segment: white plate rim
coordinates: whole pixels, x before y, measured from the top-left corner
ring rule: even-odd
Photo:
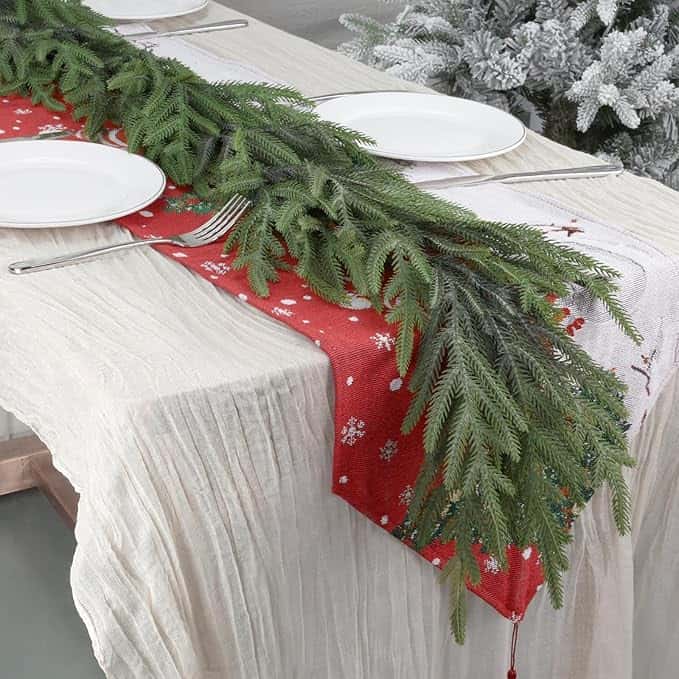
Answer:
[[[203,0],[201,4],[190,9],[167,13],[167,12],[150,15],[143,15],[141,14],[132,16],[128,15],[117,15],[105,14],[106,18],[116,21],[126,21],[133,22],[159,20],[185,16],[205,9],[209,5],[209,0]]]
[[[83,219],[64,220],[60,221],[50,220],[43,222],[14,222],[3,220],[0,214],[0,228],[15,229],[40,229],[63,228],[79,226],[86,226],[115,220],[135,213],[148,206],[162,196],[167,186],[167,177],[164,171],[156,164],[142,155],[132,154],[125,149],[91,142],[64,140],[42,140],[20,139],[12,140],[8,139],[3,145],[30,143],[51,144],[63,144],[74,143],[92,145],[128,155],[132,155],[152,168],[158,176],[159,181],[157,189],[145,199],[139,203],[121,210],[105,214],[100,217]]]
[[[432,93],[403,90],[399,91],[382,92],[376,91],[342,95],[319,103],[313,110],[318,113],[322,111],[323,107],[339,100],[361,97],[372,97],[376,95],[418,95],[422,97],[436,97],[461,101],[492,109],[495,113],[503,114],[517,123],[522,130],[517,140],[506,146],[501,148],[482,153],[472,154],[436,155],[408,154],[379,149],[379,145],[361,144],[362,148],[373,155],[389,159],[417,162],[468,162],[500,156],[510,152],[521,146],[527,138],[527,128],[523,122],[506,111],[483,103],[460,97],[451,97],[438,93]]]

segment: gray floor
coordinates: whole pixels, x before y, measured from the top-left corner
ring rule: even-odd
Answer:
[[[73,536],[51,508],[43,496],[35,491],[0,498],[0,679],[102,679],[103,675],[92,655],[91,646],[84,627],[75,610],[70,591],[68,573],[75,545]],[[393,16],[397,7],[374,0],[348,0],[341,2],[326,0],[223,0],[223,4],[236,8],[276,26],[330,47],[347,38],[347,34],[337,22],[337,18],[342,12],[359,11],[378,16]]]
[[[341,42],[350,38],[351,34],[339,24],[338,17],[344,13],[359,13],[382,19],[393,18],[402,8],[403,3],[383,0],[216,0],[221,3],[255,17],[277,27],[333,49]]]
[[[0,678],[5,679],[102,679],[103,675],[92,654],[90,642],[83,624],[75,610],[69,586],[69,569],[75,544],[72,532],[66,527],[41,494],[34,490],[0,498]]]

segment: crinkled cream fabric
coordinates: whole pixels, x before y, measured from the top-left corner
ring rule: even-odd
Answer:
[[[499,677],[506,671],[511,625],[478,599],[471,598],[467,644],[460,649],[447,636],[447,599],[432,567],[330,493],[333,397],[329,360],[315,345],[154,252],[137,252],[73,268],[14,279],[0,266],[0,403],[34,429],[52,450],[55,462],[81,492],[72,577],[73,596],[92,638],[96,656],[110,679],[433,679]],[[672,675],[679,659],[672,614],[679,606],[679,587],[674,576],[679,551],[677,434],[676,320],[671,310],[679,288],[670,248],[679,253],[679,240],[671,223],[678,202],[671,192],[626,176],[620,180],[583,181],[579,193],[568,187],[561,197],[571,210],[563,212],[549,201],[499,189],[475,208],[547,225],[577,216],[590,246],[625,270],[625,291],[655,353],[649,366],[629,345],[598,341],[619,336],[594,308],[582,340],[604,364],[617,363],[634,381],[642,378],[630,361],[649,375],[633,383],[633,448],[640,465],[630,477],[636,498],[632,536],[617,536],[604,493],[599,493],[577,522],[563,610],[553,611],[544,590],[535,599],[521,628],[518,670],[526,679],[601,679]],[[98,227],[26,232],[0,230],[0,262],[129,239],[117,226]],[[255,23],[269,54],[277,41],[279,59],[261,64],[261,51],[235,32],[222,37],[223,44],[241,46],[243,59],[286,81],[301,80],[301,69],[330,60],[329,54]],[[520,167],[550,150],[576,165],[579,156],[532,138],[516,158]],[[629,232],[650,231],[643,239],[582,217],[597,212]],[[338,73],[354,66],[333,55]],[[212,6],[204,19],[230,14]],[[353,89],[365,89],[357,69]],[[661,262],[662,280],[648,268]],[[555,194],[557,187],[541,185],[540,192]]]

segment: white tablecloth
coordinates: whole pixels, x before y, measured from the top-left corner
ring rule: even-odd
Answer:
[[[81,492],[72,585],[76,604],[91,634],[98,659],[111,679],[279,679],[383,679],[500,677],[506,671],[510,624],[476,598],[471,603],[467,646],[457,648],[447,635],[447,598],[431,566],[330,494],[333,396],[328,358],[310,342],[154,252],[137,252],[83,266],[16,280],[0,268],[0,317],[6,319],[0,330],[0,403],[30,425],[52,449],[56,464]],[[520,677],[599,679],[671,675],[679,658],[671,614],[679,600],[675,577],[679,535],[673,519],[679,463],[672,451],[679,427],[671,415],[679,386],[675,369],[677,341],[671,303],[678,290],[675,261],[645,241],[635,257],[632,236],[589,219],[586,231],[606,239],[617,258],[623,247],[630,268],[626,291],[645,290],[635,316],[644,323],[655,288],[653,346],[658,352],[649,395],[636,388],[634,450],[641,463],[632,478],[636,504],[632,537],[617,536],[604,493],[599,494],[577,523],[564,610],[555,613],[541,592],[522,626],[519,659]],[[0,262],[125,239],[115,226],[24,233],[0,229]],[[525,215],[546,224],[570,217],[547,203],[498,193],[483,205],[512,220]],[[586,328],[603,361],[619,362],[627,370],[627,346],[597,342],[596,333],[610,332],[603,320]],[[667,267],[665,285],[634,276],[635,265],[647,257]]]

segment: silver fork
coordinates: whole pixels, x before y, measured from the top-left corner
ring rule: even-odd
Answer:
[[[250,200],[237,194],[209,220],[191,232],[167,238],[153,238],[145,240],[139,240],[96,249],[83,251],[57,257],[31,260],[10,264],[8,268],[12,274],[20,275],[69,266],[93,260],[106,255],[148,246],[163,244],[173,245],[185,248],[195,248],[210,244],[218,240],[234,226],[250,205]]]

